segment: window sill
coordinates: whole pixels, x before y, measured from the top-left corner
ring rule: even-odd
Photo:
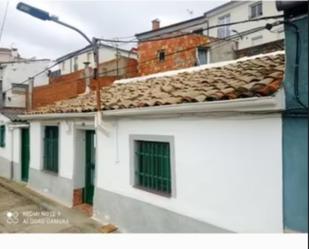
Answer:
[[[257,19],[262,17],[264,15],[259,15],[254,17],[250,17],[247,19],[252,20]]]
[[[172,198],[172,193],[170,193],[170,194],[157,191],[148,189],[140,186],[134,185],[133,184],[133,188],[140,190],[144,192],[151,193],[151,194],[155,194],[155,195],[167,198]]]
[[[41,171],[44,173],[49,175],[58,177],[59,176],[59,172],[49,171],[51,170],[42,169]]]

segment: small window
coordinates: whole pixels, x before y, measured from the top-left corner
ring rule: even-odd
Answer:
[[[199,28],[201,29],[197,29],[193,31],[193,33],[201,35],[203,35],[203,28]]]
[[[205,47],[198,47],[197,50],[197,59],[198,63],[196,64],[200,65],[203,65],[208,63],[207,52],[207,48]]]
[[[149,191],[169,196],[171,195],[171,169],[170,146],[170,142],[161,142],[145,141],[137,140],[134,142],[135,156],[135,186]]]
[[[5,147],[5,131],[6,131],[5,129],[5,125],[1,125],[0,128],[0,147]]]
[[[230,36],[230,25],[228,25],[230,22],[230,14],[229,14],[222,16],[218,18],[218,25],[224,25],[220,27],[218,27],[217,32],[217,37],[220,38],[224,38]]]
[[[44,163],[43,168],[48,171],[55,172],[53,173],[58,173],[58,142],[59,144],[58,138],[59,134],[58,136],[59,131],[57,126],[47,126],[45,127],[44,146]]]
[[[91,54],[91,52],[88,52],[87,55],[87,62],[90,62]]]
[[[74,57],[74,71],[78,71],[78,57],[76,57],[78,56]]]
[[[65,62],[66,61],[62,62],[62,69],[60,70],[65,71]]]
[[[158,58],[160,62],[166,61],[165,60],[165,51],[164,50],[160,50],[159,52],[158,50]]]
[[[250,11],[249,9],[250,13],[249,18],[255,18],[263,15],[262,4],[262,2],[259,2],[255,3],[251,5],[250,6]]]

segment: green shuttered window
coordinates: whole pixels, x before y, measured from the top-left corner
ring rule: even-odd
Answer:
[[[1,125],[0,128],[0,147],[5,147],[5,125]]]
[[[152,192],[156,192],[161,194],[171,196],[171,171],[170,148],[170,144],[167,142],[138,141],[135,141],[135,182],[136,186],[141,188]]]
[[[58,173],[58,140],[59,134],[58,127],[56,126],[47,126],[45,127],[44,146],[44,169],[50,171],[57,173]]]

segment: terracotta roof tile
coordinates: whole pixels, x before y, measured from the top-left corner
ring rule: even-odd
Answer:
[[[191,68],[186,71],[175,71],[173,75],[153,75],[146,78],[139,78],[131,79],[129,83],[118,83],[102,88],[101,93],[102,110],[110,110],[134,108],[142,108],[150,106],[178,104],[190,102],[200,102],[264,96],[268,96],[274,93],[280,88],[284,75],[285,60],[283,51],[254,57],[231,62],[222,66],[217,64]],[[52,105],[41,107],[31,112],[32,114],[64,112],[87,112],[96,111],[96,99],[94,91],[88,94],[82,95],[74,99],[59,101]]]

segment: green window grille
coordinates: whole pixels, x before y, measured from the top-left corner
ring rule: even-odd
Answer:
[[[171,196],[171,173],[170,150],[170,144],[167,142],[138,141],[135,141],[135,184],[136,186],[149,191]]]
[[[5,125],[1,125],[0,128],[0,147],[5,147]]]
[[[59,134],[58,127],[56,126],[47,126],[45,127],[44,146],[44,169],[50,171],[57,173],[58,173],[58,138]]]

